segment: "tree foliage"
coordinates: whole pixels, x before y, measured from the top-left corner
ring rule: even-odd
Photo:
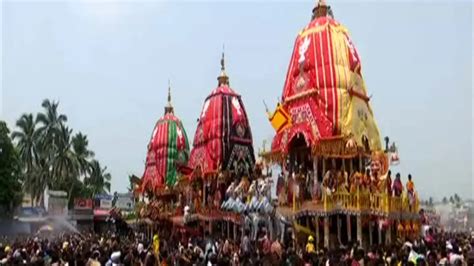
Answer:
[[[89,142],[86,135],[81,132],[73,134],[74,130],[67,125],[68,119],[66,115],[59,113],[59,102],[46,99],[42,103],[43,110],[36,115],[30,114],[23,114],[16,123],[16,130],[11,134],[17,146],[22,164],[21,171],[24,177],[22,185],[23,191],[30,194],[35,205],[41,205],[44,189],[67,191],[69,203],[70,207],[75,197],[91,197],[96,194],[110,191],[111,176],[106,170],[94,157],[94,152],[89,149]]]
[[[13,144],[9,135],[9,129],[4,121],[0,121],[0,206],[1,212],[0,216],[6,215],[8,216],[12,214],[14,209],[22,201],[21,184],[21,160]]]

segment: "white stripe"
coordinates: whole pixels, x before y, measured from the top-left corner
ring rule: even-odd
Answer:
[[[321,58],[322,62],[323,78],[323,86],[325,93],[325,114],[327,117],[327,111],[328,103],[327,105],[328,100],[327,89],[325,73],[324,57],[322,45],[322,34],[323,33],[319,32],[320,42],[319,40],[320,48]]]

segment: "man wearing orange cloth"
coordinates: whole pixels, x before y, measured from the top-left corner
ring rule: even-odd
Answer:
[[[409,200],[410,206],[413,205],[414,199],[414,195],[415,191],[414,182],[412,181],[412,177],[410,173],[408,176],[408,180],[406,184],[407,192]]]

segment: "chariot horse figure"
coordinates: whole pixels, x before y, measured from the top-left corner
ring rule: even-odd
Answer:
[[[235,199],[234,200],[235,194],[234,196],[234,191],[236,187],[236,183],[235,181],[231,183],[227,189],[225,194],[226,198],[226,199],[221,205],[221,209],[224,210],[230,210],[230,205],[231,207],[234,203]]]

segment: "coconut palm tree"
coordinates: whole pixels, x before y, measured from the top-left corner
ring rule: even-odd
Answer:
[[[17,146],[19,153],[21,159],[25,165],[26,172],[32,171],[36,155],[36,144],[37,140],[36,125],[32,112],[28,114],[24,114],[17,120],[16,125],[19,130],[12,132],[12,139],[17,142]]]
[[[56,152],[52,161],[52,177],[50,185],[52,189],[61,189],[70,188],[73,179],[78,179],[79,167],[72,149],[71,140],[72,129],[70,129],[64,125],[60,125],[60,129],[57,136],[56,147]]]
[[[87,135],[85,135],[80,132],[79,131],[72,139],[72,148],[74,152],[74,156],[79,170],[79,174],[83,177],[87,176],[90,172],[90,161],[94,156],[94,152],[90,151],[88,148],[88,142]]]
[[[46,184],[42,184],[42,189],[44,190],[47,184],[50,188],[56,189],[63,184],[56,182],[64,176],[57,176],[61,171],[65,172],[67,161],[64,157],[69,149],[68,144],[68,138],[71,133],[69,129],[63,127],[67,120],[67,116],[59,113],[58,108],[60,102],[50,101],[49,99],[45,99],[41,104],[45,111],[37,114],[36,121],[38,125],[37,132],[39,140],[38,141],[37,150],[38,160],[42,162],[38,165],[43,169],[38,170],[45,178],[42,183],[46,182]]]
[[[30,114],[24,114],[17,120],[16,125],[18,129],[12,133],[12,139],[16,141],[18,151],[21,159],[23,163],[22,176],[23,174],[23,191],[29,193],[32,199],[32,204],[34,204],[37,192],[35,190],[37,182],[35,174],[36,161],[37,157],[36,151],[36,147],[38,139],[35,120],[33,114],[29,113]]]
[[[42,149],[47,150],[53,151],[53,155],[56,148],[57,140],[57,136],[59,136],[61,126],[67,122],[67,116],[63,114],[59,114],[58,111],[59,102],[52,102],[48,99],[45,99],[42,104],[42,106],[44,109],[44,113],[38,113],[36,121],[39,125],[38,129],[38,133],[41,139],[40,144]]]
[[[92,196],[103,193],[110,192],[111,182],[110,184],[111,179],[111,175],[107,171],[107,167],[102,167],[98,161],[94,159],[91,162],[91,169],[90,176],[84,179],[84,183],[88,188]]]

